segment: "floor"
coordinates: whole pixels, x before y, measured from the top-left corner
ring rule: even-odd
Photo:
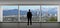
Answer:
[[[0,23],[0,28],[60,28],[60,23],[33,23],[33,24],[28,26],[27,23]]]

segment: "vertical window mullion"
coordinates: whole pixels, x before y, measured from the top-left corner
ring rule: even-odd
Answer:
[[[18,4],[18,21],[20,22],[20,10],[19,9],[20,9]]]

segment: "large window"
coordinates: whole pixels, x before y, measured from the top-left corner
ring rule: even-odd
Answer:
[[[17,22],[18,20],[18,6],[2,6],[3,10],[3,21],[6,22]]]
[[[44,22],[57,22],[57,15],[58,11],[57,13],[58,7],[59,6],[51,6],[53,5],[47,6],[48,5],[44,6],[45,5],[41,6],[42,14],[42,19],[41,17],[43,23]]]
[[[23,22],[27,22],[28,21],[27,18],[27,13],[29,10],[30,9],[32,13],[32,21],[35,22],[39,22],[40,17],[39,19],[39,17],[40,13],[39,15],[40,10],[40,6],[39,5],[37,6],[32,5],[34,6],[19,6],[20,14],[20,21]]]
[[[2,13],[3,15],[3,19],[0,19],[0,21],[9,22],[27,22],[28,21],[27,17],[27,13],[29,10],[30,9],[32,13],[32,22],[57,22],[58,17],[57,19],[58,15],[58,7],[60,6],[54,5],[5,5],[1,6],[1,7],[0,11],[1,10],[0,14],[1,12],[1,17],[0,18],[2,18]],[[3,14],[2,12],[3,9]]]

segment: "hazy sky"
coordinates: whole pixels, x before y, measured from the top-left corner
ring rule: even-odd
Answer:
[[[23,6],[19,6],[19,10],[28,10],[29,9],[33,10],[40,9],[40,6]],[[9,10],[14,9],[18,9],[18,6],[2,6],[3,10]],[[59,6],[57,6],[41,6],[42,8],[55,8]],[[47,9],[43,9],[45,10]]]
[[[43,11],[44,11],[53,10],[51,9],[57,10],[58,6],[41,6]]]
[[[40,9],[40,6],[19,6],[20,10],[27,10],[31,9],[32,10]]]
[[[52,6],[41,6],[43,9],[43,7],[46,8],[54,8],[59,6],[54,6],[50,5]]]
[[[14,9],[18,9],[18,6],[2,6],[3,10],[9,10]]]

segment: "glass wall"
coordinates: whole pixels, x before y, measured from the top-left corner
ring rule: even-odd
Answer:
[[[18,6],[2,6],[3,10],[3,21],[6,22],[17,22],[18,20]]]
[[[58,14],[57,9],[58,11],[58,6],[51,6],[53,5],[47,6],[48,5],[44,6],[45,5],[41,6],[42,14],[42,22],[57,22],[57,12]]]
[[[28,21],[27,17],[27,13],[29,10],[29,8],[32,14],[32,22],[57,22],[57,20],[58,14],[57,16],[58,12],[58,6],[54,5],[18,5],[20,6],[16,5],[14,6],[12,5],[5,5],[1,6],[1,9],[3,9],[3,21],[6,22],[27,22]]]
[[[39,5],[35,6],[37,5],[29,6],[31,5],[27,6],[26,5],[24,6],[19,6],[20,14],[20,21],[23,22],[27,22],[28,21],[27,18],[27,13],[29,10],[29,8],[32,13],[32,21],[35,22],[39,22],[40,17],[39,19],[40,12],[39,14],[40,10],[40,6]]]

